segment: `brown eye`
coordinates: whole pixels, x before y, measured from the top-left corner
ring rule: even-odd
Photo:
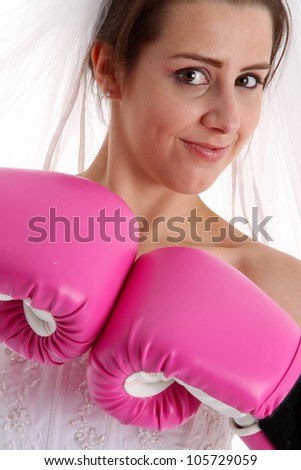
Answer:
[[[240,77],[239,77],[236,82],[238,86],[240,86],[246,88],[253,89],[257,87],[258,85],[262,85],[264,83],[263,82],[260,77],[259,77],[255,75],[245,75]]]
[[[208,83],[208,79],[206,75],[205,71],[197,70],[198,69],[185,68],[187,69],[182,69],[176,72],[176,78],[183,83],[196,86],[199,85],[207,85]]]

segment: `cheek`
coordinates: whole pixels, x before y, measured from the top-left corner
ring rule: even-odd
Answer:
[[[149,96],[144,100],[140,100],[139,113],[136,117],[138,127],[146,133],[144,134],[154,139],[161,142],[177,135],[187,126],[191,120],[191,114],[187,113],[187,106],[181,105],[181,102],[171,99],[167,99],[166,96],[158,95],[153,98]]]
[[[255,102],[244,110],[241,125],[242,130],[246,137],[247,138],[253,133],[257,126],[259,122],[261,113],[262,105],[262,99],[260,98]]]
[[[259,123],[262,109],[262,99],[260,99],[255,110],[254,109],[253,118],[253,129],[255,129]]]

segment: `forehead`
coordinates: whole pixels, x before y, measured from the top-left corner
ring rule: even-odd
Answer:
[[[262,60],[269,61],[273,43],[273,30],[271,14],[268,9],[261,6],[247,5],[233,5],[223,1],[214,1],[203,0],[199,1],[172,2],[167,4],[161,35],[159,39],[161,50],[180,49],[198,53],[206,48],[206,52],[221,59],[233,54],[234,51],[246,56],[246,60]]]

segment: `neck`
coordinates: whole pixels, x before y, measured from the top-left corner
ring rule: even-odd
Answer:
[[[196,217],[205,219],[211,216],[212,212],[201,200],[197,194],[181,194],[164,187],[149,179],[128,165],[126,159],[116,157],[116,147],[114,155],[107,136],[97,156],[90,167],[81,175],[102,185],[121,197],[127,204],[140,222],[140,233],[145,235],[146,242],[141,247],[141,252],[148,251],[152,245],[160,246],[165,245],[168,238],[172,240],[180,237],[182,244],[191,244],[191,218]],[[203,224],[198,223],[199,230]]]

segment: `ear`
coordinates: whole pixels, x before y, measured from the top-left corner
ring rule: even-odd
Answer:
[[[114,62],[113,51],[112,47],[108,44],[102,41],[96,41],[92,47],[91,54],[91,58],[93,65],[95,79],[105,95],[109,90],[111,93],[110,99],[120,99],[120,86]]]

